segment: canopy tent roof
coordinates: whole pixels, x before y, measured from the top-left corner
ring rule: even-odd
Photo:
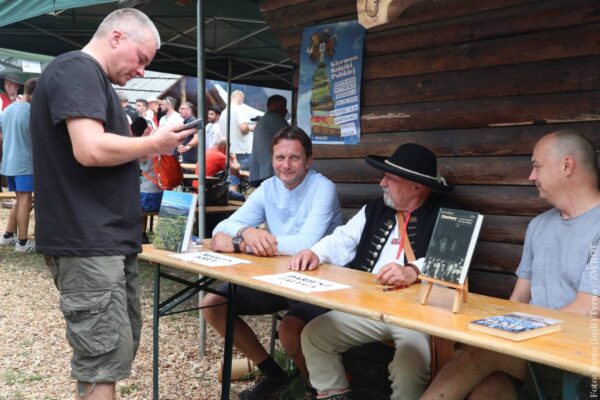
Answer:
[[[7,48],[54,56],[83,47],[89,40],[99,24],[108,13],[120,7],[134,6],[147,14],[154,22],[160,33],[163,44],[148,69],[156,71],[192,76],[197,76],[196,58],[196,2],[191,0],[0,0],[0,42]],[[232,81],[262,86],[288,89],[292,88],[292,64],[263,19],[258,8],[258,0],[204,0],[205,26],[206,79],[228,80],[228,60],[232,61]]]
[[[23,82],[30,77],[37,75],[53,58],[53,57],[12,50],[8,49],[0,48],[0,78],[4,78],[9,73],[15,73],[20,79]]]

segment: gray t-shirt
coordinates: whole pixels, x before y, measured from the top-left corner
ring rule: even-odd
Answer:
[[[564,220],[556,208],[547,211],[532,220],[527,229],[523,254],[517,273],[519,278],[531,280],[531,304],[552,309],[559,309],[573,302],[578,292],[598,295],[598,286],[600,238],[600,204],[585,213],[574,218]]]

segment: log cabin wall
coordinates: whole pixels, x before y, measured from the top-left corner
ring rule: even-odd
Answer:
[[[381,193],[377,183],[382,173],[366,165],[364,158],[367,154],[390,155],[400,143],[415,142],[431,148],[439,158],[440,171],[456,187],[452,194],[464,207],[485,214],[484,224],[470,274],[471,290],[504,297],[509,295],[515,280],[514,272],[520,259],[525,230],[531,218],[548,208],[528,181],[531,154],[534,144],[542,135],[559,129],[574,128],[585,135],[600,149],[600,2],[596,0],[423,0],[389,24],[368,31],[365,40],[362,83],[361,138],[359,146],[316,145],[314,151],[314,168],[336,182],[346,217]],[[260,0],[261,11],[290,58],[298,65],[302,31],[304,27],[329,22],[357,19],[356,0]]]

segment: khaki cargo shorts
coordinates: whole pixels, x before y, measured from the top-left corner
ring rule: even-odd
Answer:
[[[114,382],[128,377],[139,343],[142,323],[139,293],[139,283],[137,255],[129,256],[69,257],[46,257],[46,262],[60,294],[60,307],[66,321],[67,339],[73,350],[71,362],[72,371],[71,377],[81,382]]]

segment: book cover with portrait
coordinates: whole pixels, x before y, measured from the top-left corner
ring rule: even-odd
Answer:
[[[483,219],[482,215],[475,212],[442,208],[439,212],[431,239],[429,244],[421,274],[428,277],[456,284],[464,284],[480,230]]]

